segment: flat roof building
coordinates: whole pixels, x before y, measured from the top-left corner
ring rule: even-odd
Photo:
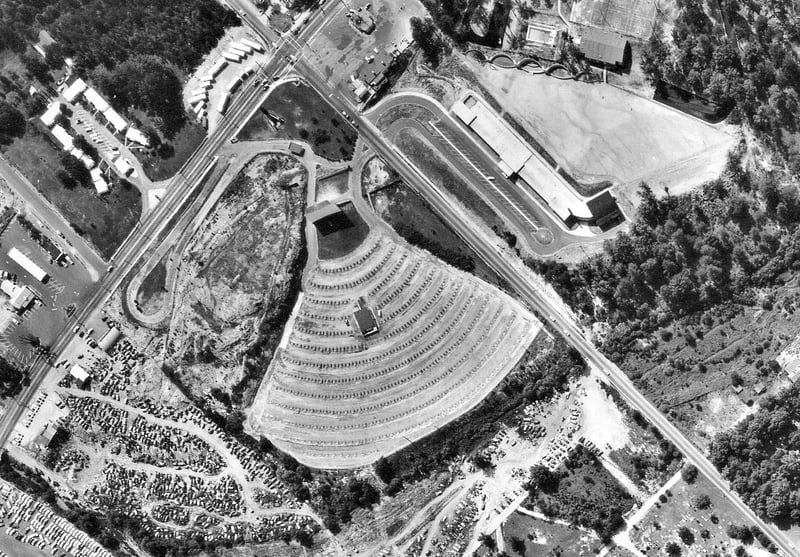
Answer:
[[[73,102],[87,89],[87,85],[81,78],[77,78],[63,91],[62,95],[64,99],[68,102]]]
[[[127,121],[121,116],[112,108],[109,108],[103,113],[110,124],[114,127],[117,132],[123,132],[128,126]]]
[[[13,309],[18,312],[21,313],[28,309],[35,300],[36,296],[27,285],[18,288],[14,296],[10,298],[10,303]]]
[[[147,135],[142,132],[134,127],[130,127],[127,131],[125,137],[128,140],[147,147],[150,145],[150,141]]]
[[[70,151],[73,147],[73,139],[69,132],[60,125],[55,125],[51,130],[51,132],[56,139],[61,145],[63,150]]]
[[[303,156],[305,152],[304,147],[299,143],[292,140],[289,144],[289,151],[294,155],[299,156]]]
[[[77,364],[73,365],[70,371],[70,375],[74,378],[80,387],[85,386],[88,381],[90,376],[87,371]]]
[[[90,172],[94,187],[99,195],[105,194],[109,191],[109,187],[107,182],[104,177],[102,171],[98,168],[93,168]]]
[[[134,170],[131,164],[127,160],[120,156],[115,160],[113,161],[115,167],[119,173],[123,176],[127,176]]]
[[[54,124],[57,117],[61,112],[61,105],[58,101],[53,101],[48,107],[44,113],[40,116],[40,120],[45,126],[50,127]]]
[[[12,247],[8,253],[9,257],[37,280],[45,283],[49,275],[24,254],[19,251],[16,247]]]
[[[110,106],[107,102],[95,89],[90,87],[84,92],[84,96],[88,103],[92,105],[98,112],[104,112],[110,108]]]

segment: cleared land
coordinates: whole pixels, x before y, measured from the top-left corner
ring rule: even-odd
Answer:
[[[713,127],[661,105],[610,86],[563,81],[513,70],[495,70],[468,58],[466,62],[483,85],[542,145],[575,179],[586,183],[609,179],[620,184],[615,190],[625,211],[629,211],[637,201],[635,194],[639,181],[644,180],[650,183],[654,192],[661,194],[666,186],[674,194],[718,176],[724,165],[727,152],[734,144],[735,138],[722,129]]]
[[[264,435],[300,461],[320,468],[349,468],[368,464],[417,440],[475,406],[517,364],[541,326],[534,317],[511,298],[475,278],[442,265],[427,253],[397,244],[384,234],[372,233],[357,250],[340,259],[319,262],[307,274],[304,287],[305,294],[284,349],[277,353],[247,418],[250,433]],[[362,296],[378,315],[380,332],[366,340],[355,334],[352,314],[357,299]]]
[[[704,557],[712,555],[715,550],[720,554],[734,554],[734,549],[742,543],[738,540],[732,539],[727,534],[728,525],[747,526],[741,514],[730,503],[723,493],[711,484],[704,476],[700,475],[692,485],[681,480],[667,492],[666,502],[656,504],[629,534],[638,549],[650,555],[656,554],[670,541],[676,542],[681,548],[683,557]],[[770,555],[758,542],[751,539],[752,543],[745,547],[749,554],[759,556]],[[691,543],[684,543],[679,539],[678,532],[681,527],[689,528],[693,536]],[[702,500],[704,495],[708,498],[708,508]]]
[[[565,556],[578,557],[594,555],[602,545],[596,537],[582,530],[562,524],[547,521],[515,511],[501,527],[507,553],[512,556],[528,556],[545,555],[559,548]]]
[[[353,151],[357,137],[356,132],[342,116],[323,101],[314,89],[306,85],[286,83],[279,86],[273,90],[265,100],[259,111],[245,126],[239,134],[240,140],[260,140],[276,138],[297,139],[309,142],[316,154],[332,161],[350,160],[353,156]]]
[[[288,188],[280,187],[287,177],[302,171],[294,158],[278,155],[260,155],[252,160],[233,181],[185,252],[175,289],[174,312],[171,323],[169,352],[181,382],[198,400],[213,387],[234,395],[234,403],[247,396],[251,373],[256,387],[271,355],[274,337],[280,335],[284,310],[291,308],[298,263],[302,264],[304,245],[302,230],[305,190],[302,186]],[[245,351],[253,358],[253,365],[242,365]]]

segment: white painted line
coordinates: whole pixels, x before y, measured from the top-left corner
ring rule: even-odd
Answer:
[[[531,220],[529,216],[525,213],[481,171],[477,167],[474,163],[467,158],[445,135],[436,125],[434,122],[428,122],[438,134],[465,160],[471,165],[480,176],[484,178],[484,179],[494,191],[498,194],[526,220],[535,231],[538,231],[540,227],[538,224]]]

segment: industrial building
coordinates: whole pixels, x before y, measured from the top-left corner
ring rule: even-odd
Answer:
[[[602,227],[616,220],[620,215],[619,209],[613,197],[607,191],[590,200],[586,200],[575,192],[570,185],[539,153],[535,151],[483,101],[472,95],[468,95],[465,99],[454,104],[452,110],[453,114],[462,122],[496,154],[499,159],[497,163],[503,175],[518,184],[523,183],[533,190],[567,226],[583,223]]]
[[[70,375],[75,379],[78,388],[84,388],[87,384],[90,378],[88,372],[80,366],[76,364],[77,365],[73,365],[70,371]]]
[[[47,273],[43,270],[30,259],[19,251],[15,246],[8,252],[9,257],[16,263],[37,280],[43,283],[45,283],[49,277]]]

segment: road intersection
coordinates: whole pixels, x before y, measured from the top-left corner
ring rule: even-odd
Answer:
[[[523,302],[548,320],[603,378],[615,388],[671,441],[716,485],[749,520],[771,536],[786,555],[799,555],[791,541],[777,528],[762,521],[744,504],[705,456],[656,408],[635,387],[624,373],[600,353],[570,316],[535,287],[528,270],[482,230],[471,225],[447,194],[439,189],[388,141],[372,120],[356,112],[353,102],[330,84],[321,71],[301,55],[311,37],[322,30],[333,14],[315,13],[297,36],[276,40],[274,33],[262,22],[251,3],[243,0],[230,0],[246,24],[268,45],[273,45],[272,59],[261,68],[257,79],[291,72],[299,76],[318,91],[323,99],[335,109],[346,114],[356,122],[363,140],[421,194],[464,241],[515,290]],[[202,183],[202,175],[216,163],[215,154],[240,128],[260,106],[266,93],[259,87],[249,87],[234,102],[226,115],[172,180],[163,199],[139,224],[113,257],[111,270],[97,283],[95,293],[75,316],[75,322],[81,322],[102,306],[111,294],[119,288],[139,263],[151,250],[155,250],[172,223],[187,207],[186,201]],[[7,412],[0,427],[0,443],[6,443],[31,398],[50,369],[49,363],[41,358],[30,369],[30,382]],[[52,353],[58,355],[73,339],[69,322],[52,346]]]

